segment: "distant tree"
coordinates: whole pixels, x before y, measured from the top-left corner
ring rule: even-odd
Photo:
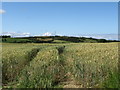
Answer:
[[[98,42],[102,42],[103,43],[108,41],[105,39],[98,39]]]
[[[0,38],[11,38],[11,36],[3,35],[4,36],[0,36]]]

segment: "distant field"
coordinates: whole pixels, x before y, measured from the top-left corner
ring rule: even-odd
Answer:
[[[3,87],[8,88],[44,88],[46,87],[51,88],[49,87],[56,88],[117,88],[119,87],[118,76],[119,78],[118,71],[118,43],[58,43],[60,44],[54,43],[51,44],[47,43],[40,44],[32,43],[21,44],[15,43],[3,43],[2,46],[2,58],[3,66],[2,70],[3,74],[2,80],[3,78]],[[60,41],[55,41],[58,42],[62,42]]]

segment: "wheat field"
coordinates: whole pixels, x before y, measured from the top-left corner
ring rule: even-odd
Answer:
[[[22,44],[6,43],[2,43],[2,64],[3,62],[2,69],[2,79],[3,87],[6,88],[116,88],[120,87],[118,77],[119,79],[118,66],[118,43],[76,43],[56,44],[49,44],[45,43],[41,44],[32,43]]]

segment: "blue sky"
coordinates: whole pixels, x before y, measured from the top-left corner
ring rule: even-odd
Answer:
[[[116,2],[72,2],[57,2],[59,3],[51,2],[44,3],[42,2],[13,2],[9,3],[5,2],[2,4],[2,8],[5,12],[6,13],[2,14],[2,26],[3,32],[5,32],[30,33],[35,35],[39,34],[42,35],[42,34],[47,32],[60,34],[61,35],[69,35],[88,34],[117,34],[118,32],[118,3]]]

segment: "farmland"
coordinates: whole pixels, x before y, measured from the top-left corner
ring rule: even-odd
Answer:
[[[3,65],[2,68],[2,72],[3,78],[2,76],[3,87],[6,88],[58,88],[118,88],[119,86],[118,77],[119,79],[118,70],[118,43],[114,42],[115,43],[58,43],[60,44],[54,43],[6,43],[2,43],[2,61]]]

